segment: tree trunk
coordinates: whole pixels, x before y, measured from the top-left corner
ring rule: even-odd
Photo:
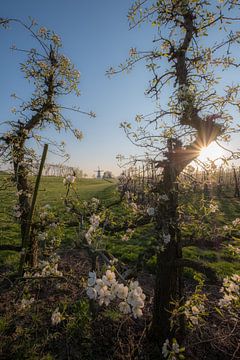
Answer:
[[[177,244],[173,240],[164,252],[160,252],[157,257],[157,267],[155,289],[154,300],[153,317],[151,326],[150,333],[161,347],[165,340],[171,336],[170,323],[171,312],[173,308],[172,301],[177,299],[178,287],[178,271],[174,263],[177,258]]]
[[[14,164],[14,172],[17,189],[18,192],[20,192],[19,199],[19,203],[21,214],[21,239],[22,247],[26,246],[25,245],[24,242],[27,228],[28,218],[30,207],[29,199],[27,195],[30,191],[30,187],[28,183],[27,176],[27,170],[23,164],[24,161],[23,156],[21,159],[17,159],[17,160]]]
[[[238,197],[239,199],[240,195],[240,191],[239,186],[238,179],[237,175],[236,170],[237,169],[233,168],[234,178],[235,184],[235,188],[234,197]]]
[[[154,300],[153,317],[149,336],[155,340],[161,348],[167,338],[176,337],[176,327],[171,328],[171,312],[174,308],[173,301],[178,300],[182,297],[182,288],[181,269],[176,266],[176,260],[180,259],[182,256],[180,240],[180,231],[178,228],[178,216],[177,212],[178,200],[178,190],[176,182],[178,174],[177,168],[170,162],[165,165],[163,172],[163,179],[159,190],[167,195],[169,200],[165,203],[159,205],[157,224],[157,228],[159,235],[160,247],[161,249],[162,239],[161,241],[162,234],[168,232],[170,235],[170,242],[164,245],[164,251],[159,251],[157,255],[157,263],[156,278]],[[183,327],[183,322],[181,322],[181,327]]]

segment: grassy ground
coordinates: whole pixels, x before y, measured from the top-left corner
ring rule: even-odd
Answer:
[[[20,231],[19,224],[17,224],[12,215],[13,206],[16,205],[16,190],[11,184],[8,177],[4,174],[0,174],[0,197],[1,201],[0,214],[0,244],[20,245]],[[63,201],[66,194],[66,189],[63,183],[63,179],[59,177],[43,177],[41,183],[37,201],[37,206],[42,206],[49,204],[53,210],[57,210],[60,217],[63,222],[66,217],[66,210]],[[87,200],[96,197],[103,199],[107,202],[114,198],[115,186],[115,182],[95,179],[79,179],[76,183],[75,189],[82,200]],[[10,267],[13,265],[17,264],[19,255],[12,251],[5,251],[0,253],[0,266]],[[68,228],[64,235],[63,244],[70,246],[75,234],[74,229]],[[7,187],[2,188],[4,181],[7,181]]]
[[[151,257],[146,264],[147,271],[140,271],[137,278],[147,296],[143,319],[124,318],[119,312],[116,304],[101,308],[93,318],[85,290],[87,274],[93,267],[86,251],[73,248],[77,228],[65,228],[60,252],[59,270],[65,275],[58,279],[49,278],[25,279],[12,283],[3,272],[0,307],[0,359],[39,360],[69,359],[74,360],[113,359],[118,360],[133,359],[159,359],[161,355],[146,342],[144,334],[151,319],[151,312],[154,283],[155,257]],[[186,359],[232,360],[236,354],[239,330],[234,322],[228,321],[217,313],[211,317],[219,295],[219,287],[214,285],[205,289],[209,296],[207,312],[211,315],[198,331],[187,332],[186,341]],[[146,251],[154,237],[153,223],[137,229],[128,241],[121,240],[123,233],[116,233],[106,238],[106,247],[114,255],[127,264],[135,265],[139,254]],[[194,246],[184,247],[184,257],[202,261],[216,269],[221,277],[240,271],[240,264],[221,247],[198,248]],[[10,187],[0,191],[1,206],[0,211],[0,223],[1,243],[20,244],[19,225],[14,222],[12,216],[12,208],[16,202],[15,189]],[[66,190],[61,178],[47,177],[42,180],[37,206],[49,205],[56,210],[63,221],[67,221],[72,215],[66,212],[63,202]],[[97,196],[108,204],[117,198],[115,182],[91,179],[77,180],[76,191],[83,201]],[[225,198],[218,201],[221,212],[216,218],[217,223],[224,225],[239,217],[240,209],[240,201],[232,198]],[[15,270],[19,256],[14,252],[0,252],[0,271]],[[58,308],[63,316],[62,320],[56,327],[51,323],[51,315]],[[21,305],[22,299],[35,299],[29,308],[23,309]],[[186,277],[186,289],[190,294],[194,289],[194,282]],[[125,210],[118,206],[112,210],[118,215],[123,215]],[[185,274],[192,278],[192,272],[186,270]],[[3,182],[3,175],[0,175],[0,190]],[[240,245],[240,240],[234,240]],[[153,354],[149,358],[149,351]]]
[[[140,253],[144,252],[151,242],[153,238],[153,227],[150,225],[137,229],[131,239],[125,242],[121,240],[123,234],[119,233],[112,236],[107,239],[107,249],[122,261],[127,263],[134,264]],[[224,248],[220,247],[217,249],[200,249],[195,246],[184,247],[184,257],[196,260],[201,260],[214,268],[220,276],[230,275],[234,272],[240,272],[240,263],[233,257],[229,256]],[[0,190],[1,205],[0,212],[0,244],[20,244],[20,238],[19,225],[13,220],[12,213],[12,209],[16,201],[15,191],[13,187],[9,187],[4,190]],[[63,202],[66,190],[62,182],[62,178],[52,177],[43,177],[41,184],[37,202],[39,206],[49,205],[58,212],[61,220],[69,219],[69,214],[67,214]],[[99,197],[104,203],[108,203],[116,199],[115,182],[109,182],[104,180],[90,179],[79,179],[76,183],[76,191],[82,200],[87,200],[93,197]],[[236,199],[226,197],[218,200],[218,203],[221,213],[215,220],[220,224],[227,224],[240,215],[240,201]],[[11,251],[5,251],[0,254],[0,265],[9,268],[13,267],[17,264],[19,255]],[[66,228],[62,242],[62,247],[71,247],[76,237],[76,228]],[[154,273],[156,259],[153,257],[147,261],[147,269]],[[0,175],[0,189],[4,179],[4,175]],[[235,240],[235,244],[240,246],[240,240]],[[121,212],[121,209],[115,207],[115,212]]]

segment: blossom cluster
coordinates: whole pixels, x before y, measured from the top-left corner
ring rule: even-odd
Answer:
[[[179,317],[184,316],[186,320],[186,324],[188,328],[192,329],[200,325],[204,320],[204,316],[208,315],[206,306],[207,296],[203,292],[204,280],[201,274],[197,274],[193,277],[198,283],[194,291],[184,304],[178,301],[171,303],[175,306],[171,313],[171,329],[172,329],[179,324]]]
[[[219,211],[219,209],[218,205],[212,202],[211,204],[210,202],[209,209],[209,213],[215,213]]]
[[[99,226],[100,222],[100,216],[98,215],[92,214],[89,220],[91,225],[90,226],[88,230],[85,235],[86,241],[87,239],[88,244],[91,244],[92,242],[92,237],[94,233]]]
[[[85,210],[90,211],[88,212],[93,213],[97,211],[100,205],[100,200],[94,197],[89,201],[83,201],[83,205]]]
[[[39,217],[42,225],[44,225],[49,222],[50,217],[51,219],[51,214],[49,212],[51,208],[52,207],[48,204],[47,204],[41,208],[39,212]]]
[[[52,314],[51,319],[52,325],[55,326],[57,325],[64,319],[62,315],[59,311],[59,308],[57,307]]]
[[[149,216],[154,216],[155,214],[155,209],[152,207],[147,208],[147,211],[146,211]]]
[[[66,176],[63,180],[63,184],[66,185],[70,185],[74,183],[76,179],[76,176],[72,175],[70,175],[70,174]]]
[[[194,292],[185,303],[183,307],[185,316],[187,321],[187,325],[191,328],[192,328],[199,325],[203,320],[203,317],[208,314],[207,313],[205,306],[205,304],[207,300],[207,295],[202,292],[204,284],[204,281],[201,275],[195,275],[194,278],[198,283]]]
[[[29,198],[32,196],[31,193],[30,193],[26,191],[20,190],[16,192],[16,196],[19,196],[24,195]]]
[[[205,315],[205,307],[203,303],[196,303],[191,300],[187,300],[185,304],[185,309],[184,313],[188,322],[188,325],[191,327],[199,325],[199,323],[202,319],[202,316]]]
[[[236,219],[232,221],[232,225],[235,227],[240,226],[240,218],[236,218]]]
[[[32,270],[31,272],[29,271],[28,271],[24,273],[24,277],[43,277],[56,276],[60,277],[63,276],[62,272],[58,270],[58,266],[59,256],[55,254],[53,254],[49,259],[49,261],[44,260],[40,261],[39,262],[37,271]]]
[[[144,301],[146,297],[142,290],[137,281],[132,282],[128,285],[117,282],[115,272],[108,269],[101,279],[97,277],[95,272],[89,272],[88,282],[88,286],[86,291],[87,295],[90,299],[98,300],[100,306],[104,304],[107,306],[109,305],[111,301],[116,299],[120,300],[119,306],[119,310],[124,314],[128,314],[132,313],[135,319],[143,316]]]
[[[231,308],[240,306],[240,275],[236,274],[234,274],[230,277],[227,276],[227,277],[223,279],[223,285],[221,289],[220,290],[221,293],[223,293],[223,298],[219,300],[218,306],[219,304],[220,308]]]
[[[21,300],[20,309],[21,310],[23,310],[28,309],[35,300],[33,297],[29,299],[24,298]]]
[[[78,140],[81,140],[83,138],[83,134],[82,131],[78,130],[79,129],[74,129],[73,132],[75,136]]]
[[[172,235],[168,234],[163,233],[163,241],[166,246],[171,240],[171,236]]]
[[[231,255],[239,257],[237,256],[240,256],[240,247],[237,247],[230,244],[228,244],[226,248],[227,248],[227,250]]]
[[[20,218],[22,213],[21,212],[20,205],[15,205],[13,208],[13,216],[17,219],[19,219]]]
[[[131,237],[133,235],[134,231],[133,229],[128,228],[125,233],[126,234],[122,235],[121,240],[124,241],[128,241]]]
[[[166,201],[170,200],[169,199],[167,195],[165,194],[159,196],[159,200]]]
[[[240,228],[240,218],[236,218],[235,221],[234,219],[230,225],[224,225],[223,228],[224,231],[230,231],[234,229],[232,228],[237,229],[238,229],[239,226]]]
[[[129,204],[132,210],[132,211],[136,213],[139,209],[138,205],[134,202],[132,202]]]
[[[183,354],[183,353],[185,350],[185,348],[184,347],[180,347],[176,339],[174,338],[173,337],[171,344],[169,340],[167,338],[162,347],[162,353],[164,358],[168,360],[172,360],[183,359],[185,358]]]
[[[42,248],[46,249],[52,253],[53,253],[60,244],[62,235],[62,228],[60,223],[58,219],[55,215],[53,211],[51,211],[51,206],[48,204],[40,208],[38,216],[39,221],[38,224],[38,230],[36,236]]]

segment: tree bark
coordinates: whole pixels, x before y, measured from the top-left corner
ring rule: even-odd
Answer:
[[[154,296],[153,315],[152,322],[149,335],[159,344],[161,348],[166,339],[172,336],[176,336],[176,328],[171,328],[171,312],[174,306],[172,302],[180,298],[182,294],[181,269],[176,266],[176,261],[180,259],[182,255],[180,240],[180,233],[178,227],[178,216],[177,212],[178,200],[178,191],[176,181],[177,181],[178,171],[170,160],[166,165],[163,171],[163,179],[159,189],[160,191],[167,195],[169,200],[165,203],[159,205],[158,214],[157,225],[156,225],[159,236],[160,247],[164,245],[164,251],[159,251],[157,255],[157,264],[155,290]],[[170,242],[165,246],[162,242],[162,234],[167,232],[170,236]],[[170,149],[169,154],[171,153],[172,149]]]

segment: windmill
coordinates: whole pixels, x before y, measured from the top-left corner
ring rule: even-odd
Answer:
[[[98,167],[98,170],[93,171],[97,173],[96,177],[97,179],[101,179],[101,173],[105,171],[101,170],[100,171],[100,167]]]

